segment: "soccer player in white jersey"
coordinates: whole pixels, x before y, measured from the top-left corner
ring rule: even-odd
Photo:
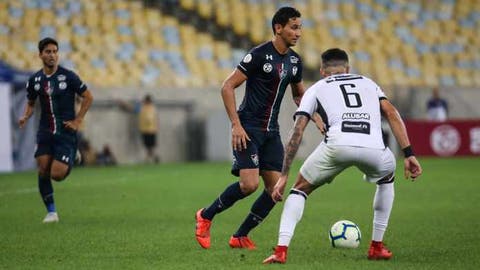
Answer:
[[[294,233],[296,225],[302,217],[305,201],[311,192],[324,184],[332,182],[337,175],[350,166],[355,166],[364,173],[364,180],[376,184],[376,191],[373,203],[374,210],[372,240],[368,253],[368,259],[376,260],[392,258],[392,253],[383,244],[383,237],[387,227],[394,197],[394,176],[396,163],[395,158],[389,148],[384,145],[381,132],[381,113],[386,118],[396,138],[404,153],[404,170],[405,178],[415,180],[423,171],[413,153],[403,121],[395,107],[389,102],[381,88],[370,79],[360,75],[349,74],[348,56],[346,52],[337,48],[326,50],[322,55],[321,75],[325,78],[316,83],[306,91],[295,114],[295,123],[286,147],[281,176],[272,193],[272,200],[281,201],[288,178],[289,170],[301,142],[304,130],[314,112],[319,112],[326,126],[325,139],[304,162],[297,177],[297,179],[286,200],[281,217],[278,242],[273,255],[265,259],[263,263],[286,263],[287,250]]]

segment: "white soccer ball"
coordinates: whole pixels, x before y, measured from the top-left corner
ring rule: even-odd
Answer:
[[[361,239],[361,232],[358,226],[354,222],[347,220],[340,220],[334,224],[331,228],[329,232],[329,238],[331,243],[333,247],[352,248],[356,248],[359,246]]]

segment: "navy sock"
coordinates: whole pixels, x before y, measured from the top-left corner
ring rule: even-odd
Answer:
[[[207,208],[202,212],[202,217],[211,220],[213,219],[215,215],[227,209],[233,205],[237,201],[246,197],[242,192],[240,188],[240,183],[236,182],[227,187],[221,195]]]
[[[273,208],[275,204],[271,197],[265,189],[252,206],[251,211],[234,235],[236,237],[247,236],[250,231],[261,223],[266,217]]]
[[[40,193],[41,196],[46,208],[48,212],[56,212],[54,201],[53,192],[53,188],[51,180],[49,176],[43,176],[39,175],[38,178],[38,185]]]

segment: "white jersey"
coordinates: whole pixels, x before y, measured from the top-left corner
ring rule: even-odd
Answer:
[[[380,99],[386,99],[385,94],[379,86],[369,78],[360,75],[350,74],[339,74],[330,76],[319,81],[312,86],[305,92],[295,115],[302,114],[311,117],[314,112],[318,112],[322,118],[325,124],[327,129],[325,141],[328,145],[345,145],[381,149],[385,148],[382,137],[381,124]]]

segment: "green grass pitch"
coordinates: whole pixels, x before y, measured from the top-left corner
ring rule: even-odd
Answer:
[[[208,205],[235,178],[229,176],[229,163],[170,164],[100,168],[76,168],[65,182],[54,184],[57,207],[60,217],[59,224],[41,224],[45,211],[37,190],[36,172],[0,174],[0,269],[264,269],[480,269],[480,158],[443,159],[421,158],[425,174],[416,182],[406,181],[402,175],[403,164],[398,164],[396,178],[396,196],[389,227],[384,240],[395,255],[391,261],[374,262],[366,260],[366,253],[371,235],[372,203],[375,185],[363,182],[357,169],[348,169],[332,183],[315,191],[307,201],[302,221],[298,225],[289,250],[287,265],[261,265],[262,260],[269,255],[276,243],[280,215],[283,204],[277,206],[263,224],[250,233],[257,246],[255,251],[233,250],[228,247],[228,239],[242,221],[260,191],[239,202],[227,211],[217,216],[212,227],[212,247],[208,250],[200,249],[194,238],[194,215],[197,209]],[[349,219],[359,224],[363,238],[359,248],[351,250],[331,248],[328,239],[328,229],[336,220]],[[293,183],[300,162],[296,162],[288,185]]]

